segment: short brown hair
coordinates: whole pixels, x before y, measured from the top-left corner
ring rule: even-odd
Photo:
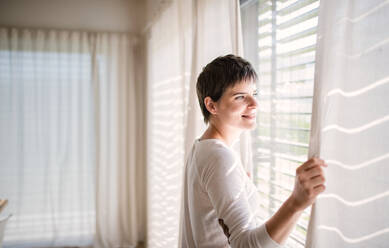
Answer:
[[[230,54],[228,55],[218,57],[204,67],[197,80],[196,88],[197,90],[197,94],[202,113],[204,117],[204,121],[206,124],[209,122],[210,114],[204,103],[204,99],[208,96],[215,102],[219,100],[228,87],[232,87],[239,82],[251,80],[256,81],[257,79],[257,75],[250,63],[241,57]]]

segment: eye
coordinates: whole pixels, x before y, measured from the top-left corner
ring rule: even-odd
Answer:
[[[253,96],[256,96],[254,97],[258,96],[258,92],[255,92],[254,91]]]
[[[235,97],[236,100],[243,99],[244,99],[244,96],[242,95]]]

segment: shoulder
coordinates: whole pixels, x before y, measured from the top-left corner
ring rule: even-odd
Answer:
[[[198,142],[196,151],[197,159],[201,164],[214,163],[222,162],[226,163],[235,161],[236,157],[234,153],[230,148],[225,145],[220,141],[216,140],[203,140],[205,141]]]
[[[215,173],[218,174],[226,174],[227,171],[231,171],[232,168],[236,168],[239,161],[237,156],[232,149],[228,147],[220,141],[216,140],[206,140],[198,143],[198,146],[196,150],[196,162],[198,171],[201,176],[210,175]]]
[[[241,166],[239,156],[230,148],[223,143],[218,141],[213,142],[209,140],[208,144],[203,143],[198,148],[196,152],[201,155],[197,158],[197,162],[196,167],[199,178],[204,190],[210,194],[213,194],[218,200],[221,195],[226,199],[232,199],[232,196],[242,189],[244,180],[243,180],[243,174],[241,170]]]

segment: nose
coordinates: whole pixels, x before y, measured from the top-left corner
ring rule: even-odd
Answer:
[[[250,108],[254,109],[257,108],[258,104],[258,102],[255,96],[250,96],[249,107]]]

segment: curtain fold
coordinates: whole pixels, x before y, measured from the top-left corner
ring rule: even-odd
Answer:
[[[148,95],[148,220],[148,247],[177,247],[179,226],[182,175],[186,157],[195,139],[199,137],[206,127],[204,124],[196,93],[196,80],[203,67],[216,57],[231,53],[239,55],[243,55],[239,10],[239,1],[234,0],[224,1],[219,0],[205,1],[183,0],[185,1],[169,1],[169,6],[164,8],[162,12],[154,15],[160,17],[153,22],[146,34],[149,38],[147,42],[148,57],[147,61]],[[251,170],[251,146],[249,132],[243,134],[239,142],[235,144],[234,148],[241,153],[242,161],[246,169]]]
[[[142,199],[144,179],[136,176],[142,168],[139,162],[145,151],[135,145],[142,142],[136,134],[142,121],[135,116],[143,106],[135,107],[139,98],[135,96],[135,71],[134,56],[135,38],[123,33],[94,33],[90,32],[12,28],[0,28],[0,195],[10,201],[6,210],[13,214],[5,231],[4,247],[56,247],[63,246],[132,247],[142,238],[144,214],[137,200]]]
[[[386,247],[389,241],[389,221],[387,212],[389,191],[388,169],[387,164],[389,160],[389,102],[387,98],[389,90],[387,66],[389,62],[389,31],[387,27],[387,17],[389,13],[389,1],[331,1],[320,2],[318,41],[312,124],[310,155],[319,155],[326,160],[329,166],[327,170],[327,189],[318,199],[313,209],[308,232],[306,247],[312,248],[327,247]]]
[[[96,131],[96,145],[98,149],[96,159],[96,181],[96,231],[97,237],[95,247],[131,247],[136,245],[139,240],[138,226],[142,218],[138,218],[137,202],[142,193],[142,179],[137,177],[137,172],[141,166],[136,164],[137,155],[143,152],[136,148],[137,138],[136,134],[137,124],[136,108],[143,108],[136,103],[134,79],[135,81],[134,55],[133,49],[135,40],[130,38],[127,34],[97,34],[96,39],[96,55],[95,72],[93,82],[95,89],[95,105],[96,121],[99,125]],[[137,192],[138,184],[140,190]]]

